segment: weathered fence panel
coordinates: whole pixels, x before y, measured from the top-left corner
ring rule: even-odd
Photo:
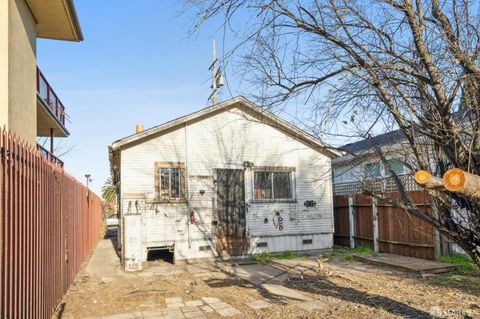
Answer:
[[[365,246],[374,247],[373,238],[373,225],[372,202],[372,198],[368,196],[357,194],[354,198],[354,206],[353,204],[355,215],[354,213],[355,227],[355,240],[356,246]]]
[[[0,135],[0,273],[1,277],[0,290],[0,318],[50,318],[62,297],[72,282],[82,263],[99,238],[101,230],[101,207],[99,198],[80,183],[64,172],[63,168],[45,158],[35,149],[28,147],[4,131]]]
[[[350,246],[350,229],[348,219],[349,221],[349,214],[348,197],[344,196],[334,196],[334,227],[335,231],[334,236],[334,244],[342,246]]]
[[[354,245],[375,247],[374,242],[378,243],[378,251],[426,259],[435,259],[434,227],[424,221],[384,201],[374,202],[371,197],[359,194],[351,194],[334,196],[334,204],[335,244],[349,246],[349,238],[344,236],[349,235],[350,223],[348,214],[349,204],[349,198],[351,198],[351,208],[353,212]],[[415,190],[408,192],[409,196],[418,207],[428,213],[432,214],[431,202],[424,191]],[[374,209],[374,204],[378,212],[377,226],[378,237],[375,236]],[[392,198],[400,199],[399,193],[394,192],[385,194]]]
[[[404,210],[398,209],[385,202],[378,202],[379,222],[379,235],[378,239],[380,251],[413,257],[435,260],[433,227],[429,224],[422,220],[405,212]],[[424,191],[410,191],[409,196],[419,209],[431,214],[430,200]],[[400,199],[399,193],[388,193],[388,196]]]

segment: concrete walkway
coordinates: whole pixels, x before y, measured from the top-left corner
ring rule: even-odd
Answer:
[[[288,277],[288,271],[284,269],[278,268],[271,265],[253,264],[248,264],[250,265],[228,266],[223,268],[232,275],[247,281],[264,290],[278,301],[285,303],[300,302],[311,301],[312,299],[306,295],[296,290],[291,289],[284,286],[285,281]]]
[[[121,269],[121,264],[119,258],[116,253],[113,243],[110,239],[102,239],[98,244],[91,259],[86,268],[87,274],[99,277],[100,278],[109,278],[123,276],[126,274]]]

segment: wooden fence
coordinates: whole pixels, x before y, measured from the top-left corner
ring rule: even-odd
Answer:
[[[433,260],[439,255],[440,251],[439,235],[430,224],[401,210],[386,202],[377,200],[371,197],[360,194],[351,194],[334,196],[334,223],[335,227],[334,244],[353,247],[362,246],[373,247],[375,251]],[[430,214],[433,214],[430,200],[424,191],[408,191],[411,198],[419,208]],[[399,193],[392,192],[385,195],[399,199]]]
[[[0,318],[50,318],[62,297],[72,282],[81,265],[99,238],[102,226],[100,199],[80,183],[65,173],[62,167],[50,161],[34,148],[28,147],[3,131],[0,136]]]

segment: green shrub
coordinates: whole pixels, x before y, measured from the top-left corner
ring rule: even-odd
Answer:
[[[457,272],[460,274],[470,275],[473,274],[480,274],[480,270],[479,269],[468,256],[461,254],[456,253],[458,254],[454,254],[447,256],[440,256],[439,261],[446,263],[450,263],[456,265],[457,267]]]
[[[263,253],[257,254],[252,256],[252,259],[257,262],[260,263],[264,264],[270,261],[273,257],[271,253],[269,252],[261,252]]]
[[[291,259],[297,256],[297,254],[293,251],[285,251],[283,252],[279,255],[278,256],[279,259]]]

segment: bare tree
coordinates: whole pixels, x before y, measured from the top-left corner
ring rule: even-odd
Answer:
[[[480,174],[480,74],[479,57],[480,51],[479,6],[476,1],[460,0],[315,0],[308,1],[292,0],[255,0],[251,1],[229,0],[184,0],[186,6],[196,14],[196,28],[215,16],[223,19],[225,28],[238,36],[239,42],[230,55],[241,56],[247,78],[260,88],[256,98],[265,106],[275,106],[294,98],[302,98],[310,107],[318,122],[326,123],[343,119],[359,135],[368,136],[377,127],[396,127],[403,132],[415,161],[413,169],[429,171],[440,177],[451,167],[459,168],[474,175]],[[427,189],[440,211],[438,219],[416,208],[398,177],[396,181],[402,198],[401,202],[390,199],[395,205],[428,222],[461,247],[480,265],[480,202],[476,199],[450,192],[443,188]],[[238,19],[244,19],[247,23],[238,23]],[[380,198],[384,194],[371,193]]]

